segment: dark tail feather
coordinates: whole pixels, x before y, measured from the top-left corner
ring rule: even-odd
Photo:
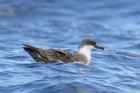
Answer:
[[[24,50],[29,51],[31,51],[38,52],[39,48],[34,47],[30,45],[24,44],[22,44],[24,47],[23,46]]]
[[[34,60],[38,62],[39,60],[40,62],[40,57],[41,57],[39,53],[39,48],[34,47],[26,44],[21,44],[24,45],[23,49],[29,53]]]

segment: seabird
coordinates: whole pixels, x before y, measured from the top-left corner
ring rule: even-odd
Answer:
[[[89,64],[91,57],[91,50],[95,49],[96,48],[104,50],[104,48],[103,47],[99,47],[94,40],[89,39],[85,39],[81,41],[78,47],[78,52],[75,53],[71,53],[64,50],[54,49],[50,49],[46,50],[42,49],[32,46],[31,45],[23,44],[23,49],[28,52],[33,59],[38,62],[43,62],[47,63],[54,62],[62,62],[66,63],[71,62],[80,62],[85,64]]]

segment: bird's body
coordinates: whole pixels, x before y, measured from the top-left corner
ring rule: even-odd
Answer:
[[[54,49],[42,50],[44,49],[36,48],[36,47],[25,44],[22,44],[25,46],[23,47],[25,51],[26,50],[35,61],[40,62],[50,63],[51,62],[62,62],[66,63],[71,62],[80,62],[86,64],[88,64],[90,62],[91,56],[91,50],[95,48],[103,49],[103,47],[99,47],[97,46],[95,41],[88,39],[83,40],[79,45],[78,50],[78,52],[76,53],[71,53],[64,50]]]

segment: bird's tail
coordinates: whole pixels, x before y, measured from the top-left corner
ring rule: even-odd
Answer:
[[[39,52],[39,48],[37,48],[33,46],[25,44],[21,44],[23,45],[23,49],[28,52],[33,59],[38,62],[40,61],[40,58],[41,56]]]

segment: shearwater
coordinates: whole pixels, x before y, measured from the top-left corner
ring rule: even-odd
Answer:
[[[62,62],[66,63],[71,62],[80,62],[85,64],[89,64],[89,63],[91,59],[91,50],[95,49],[96,48],[104,50],[104,48],[103,47],[99,47],[94,40],[89,39],[85,39],[81,41],[78,47],[78,52],[74,53],[71,53],[67,51],[63,50],[56,49],[52,49],[44,50],[30,45],[24,44],[23,45],[24,50],[28,52],[33,59],[38,62],[43,62],[47,63],[54,62]]]

